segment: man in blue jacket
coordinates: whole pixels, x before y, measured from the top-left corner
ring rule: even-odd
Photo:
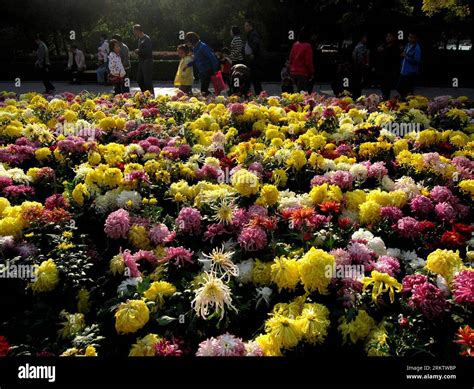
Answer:
[[[196,67],[198,71],[201,84],[201,93],[205,95],[209,94],[209,86],[211,81],[211,77],[216,74],[219,68],[219,61],[209,46],[202,42],[198,34],[194,32],[188,32],[185,37],[185,40],[187,44],[192,46],[194,59],[187,65],[185,69],[192,66]]]
[[[417,41],[417,35],[413,32],[408,35],[408,43],[402,55],[403,57],[401,68],[399,81],[397,89],[402,99],[404,99],[410,94],[414,94],[414,88],[417,76],[419,72],[419,66],[421,62],[421,48]]]

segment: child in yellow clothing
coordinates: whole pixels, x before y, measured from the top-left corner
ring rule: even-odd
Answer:
[[[174,81],[174,85],[186,94],[190,94],[192,91],[192,87],[194,79],[193,70],[192,66],[187,68],[187,65],[192,61],[192,57],[188,54],[190,54],[189,46],[183,44],[178,46],[177,51],[179,58],[181,59],[179,65]]]

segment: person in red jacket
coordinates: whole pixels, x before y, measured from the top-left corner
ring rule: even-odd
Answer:
[[[308,31],[303,27],[298,36],[298,40],[293,45],[290,54],[290,73],[294,80],[298,92],[303,91],[309,91],[310,81],[314,76],[313,53],[312,47],[310,43],[310,36]]]

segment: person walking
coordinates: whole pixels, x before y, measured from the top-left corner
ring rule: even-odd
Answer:
[[[396,82],[400,67],[400,48],[399,48],[396,36],[393,32],[388,32],[385,37],[385,43],[378,48],[380,55],[381,80],[380,87],[383,100],[390,100],[391,94],[391,89],[395,87]]]
[[[298,40],[293,45],[290,54],[290,73],[292,78],[293,78],[298,92],[304,91],[309,92],[310,80],[314,77],[313,54],[312,45],[309,43],[310,39],[309,33],[303,27],[298,36]]]
[[[402,55],[403,59],[400,72],[400,76],[397,88],[401,98],[405,99],[409,94],[413,94],[416,81],[419,71],[419,66],[421,62],[421,48],[419,44],[417,35],[413,32],[411,32],[408,37],[408,43],[405,48]]]
[[[231,30],[231,34],[232,38],[230,45],[230,55],[229,57],[233,65],[243,63],[244,59],[244,45],[243,41],[241,37],[241,33],[240,28],[236,26],[232,26]]]
[[[117,34],[115,34],[112,38],[119,42],[120,48],[120,57],[124,68],[126,72],[125,79],[126,81],[128,77],[128,85],[124,85],[124,93],[128,93],[130,90],[129,86],[130,78],[131,65],[130,58],[130,54],[128,46],[124,43],[123,42],[121,35]]]
[[[190,55],[190,51],[188,46],[184,44],[178,46],[177,51],[180,61],[174,82],[174,86],[178,88],[183,92],[187,94],[191,94],[194,78],[193,71],[192,67],[186,66],[192,62],[192,58]]]
[[[199,76],[201,84],[201,92],[204,96],[209,94],[209,86],[211,81],[211,77],[219,70],[219,61],[209,46],[200,40],[200,36],[194,32],[188,32],[185,37],[185,42],[193,48],[193,60],[185,66],[185,70],[190,67],[196,66]]]
[[[35,63],[35,67],[39,74],[44,85],[45,89],[44,93],[48,94],[52,94],[55,90],[54,86],[50,80],[50,66],[49,51],[47,46],[40,35],[37,33],[35,40],[38,47],[36,53],[37,58]]]
[[[86,64],[85,57],[84,53],[78,49],[77,45],[73,44],[70,48],[68,55],[67,71],[70,72],[70,82],[73,84],[81,84],[81,78],[82,74],[86,68]]]
[[[369,57],[370,53],[367,47],[367,35],[363,34],[360,40],[353,50],[352,57],[352,73],[351,86],[350,86],[352,97],[354,100],[360,97],[362,93],[363,84],[367,76],[369,67]]]
[[[107,34],[100,34],[100,44],[98,48],[97,56],[98,62],[98,67],[96,71],[97,77],[97,82],[102,85],[106,85],[106,83],[108,68],[107,64],[109,51],[109,43],[107,39]]]
[[[260,37],[256,30],[252,21],[249,20],[245,22],[244,27],[247,37],[244,49],[245,63],[249,68],[251,72],[251,81],[254,88],[255,95],[259,95],[262,91],[261,78],[262,73],[261,54],[261,44]]]
[[[120,44],[117,40],[113,39],[110,42],[110,52],[108,57],[108,61],[109,73],[108,80],[114,87],[114,93],[115,95],[124,93],[124,80],[126,72],[124,67],[120,56],[121,48]]]
[[[152,41],[148,35],[144,34],[142,26],[136,23],[133,28],[133,32],[134,36],[138,39],[138,48],[134,51],[138,56],[139,64],[138,62],[137,80],[139,87],[142,92],[149,91],[153,96],[154,90],[152,79],[153,73]]]

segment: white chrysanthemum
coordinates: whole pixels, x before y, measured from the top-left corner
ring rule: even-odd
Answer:
[[[364,166],[360,164],[355,164],[350,167],[349,172],[351,173],[355,180],[359,181],[363,181],[367,179],[368,171],[368,169]]]
[[[205,269],[218,274],[224,275],[230,278],[230,276],[237,277],[239,274],[239,269],[237,265],[232,262],[232,257],[235,252],[233,251],[227,251],[223,245],[221,248],[214,248],[210,254],[205,254],[203,253],[199,259],[200,262],[204,263]]]
[[[130,143],[132,144],[127,145],[125,149],[125,155],[127,156],[133,154],[139,155],[143,155],[144,154],[144,150],[143,149],[140,145],[135,143]]]
[[[397,248],[388,248],[387,251],[387,256],[395,257],[396,258],[400,258],[401,256],[401,250]]]
[[[192,308],[193,308],[198,316],[205,319],[210,315],[209,309],[215,308],[213,313],[219,314],[221,320],[223,318],[226,308],[230,308],[236,311],[238,310],[232,305],[231,289],[223,282],[222,278],[217,277],[213,272],[206,272],[204,275],[204,279],[199,288],[195,290],[195,297],[191,303]]]
[[[374,236],[370,231],[360,228],[360,229],[354,232],[351,237],[352,240],[363,240],[370,241],[375,238],[374,237]]]
[[[387,254],[387,250],[384,242],[383,241],[380,237],[375,237],[369,241],[367,246],[379,256],[382,256]]]
[[[325,157],[324,161],[321,166],[321,169],[324,171],[336,170],[336,165],[334,161],[329,159],[326,159]]]
[[[236,208],[231,197],[226,199],[223,199],[211,205],[212,212],[213,210],[215,215],[212,215],[212,220],[216,221],[219,223],[226,225],[232,223],[233,218]]]
[[[393,191],[395,186],[395,182],[387,175],[386,175],[382,178],[381,183],[382,189],[389,192]]]
[[[126,190],[121,192],[119,196],[117,198],[117,206],[120,208],[135,208],[140,207],[142,199],[141,195],[136,191],[126,191]]]
[[[238,269],[239,267],[239,272],[238,281],[242,283],[248,283],[252,282],[252,275],[253,269],[255,264],[253,259],[248,259],[246,260],[241,262],[237,264]]]
[[[407,176],[404,176],[397,180],[396,179],[393,189],[394,191],[399,190],[400,190],[406,193],[410,199],[416,195],[418,195],[421,193],[421,189],[411,177]]]
[[[88,174],[94,170],[94,169],[87,164],[80,164],[75,170],[76,175],[75,176],[75,180],[79,181],[83,181]]]
[[[266,286],[262,287],[256,288],[256,305],[257,309],[260,304],[265,303],[267,307],[269,306],[270,302],[270,298],[273,291],[272,289]]]
[[[10,178],[16,183],[23,184],[27,184],[31,182],[32,178],[26,175],[22,169],[20,168],[14,168],[4,171],[7,173],[0,172],[0,175],[5,175]]]
[[[291,152],[291,150],[287,149],[280,149],[275,153],[274,157],[274,161],[275,159],[278,163],[282,163],[289,159]]]
[[[436,283],[438,288],[440,289],[445,297],[448,297],[451,293],[449,286],[445,278],[440,275],[437,275]]]
[[[108,191],[103,195],[97,196],[94,203],[94,207],[98,213],[102,213],[103,214],[113,210],[117,207],[117,199],[121,191],[117,188],[112,190]]]
[[[136,277],[132,278],[127,278],[120,283],[117,289],[117,293],[120,295],[121,295],[127,292],[129,286],[134,287],[135,287],[139,284],[138,283],[142,281],[142,278],[140,277]]]
[[[335,167],[336,167],[336,171],[337,170],[349,171],[350,169],[353,165],[343,162],[339,162],[341,163],[337,163]]]

